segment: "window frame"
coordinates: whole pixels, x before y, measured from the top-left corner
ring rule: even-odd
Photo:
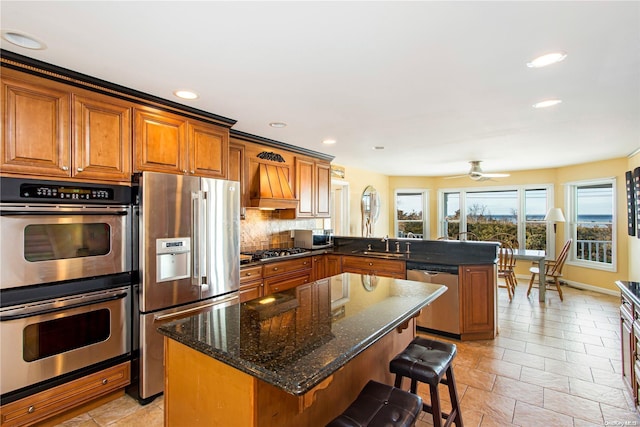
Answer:
[[[516,191],[518,199],[517,238],[522,250],[525,245],[526,215],[521,215],[525,210],[525,198],[526,190],[546,190],[546,199],[547,211],[550,207],[554,207],[554,185],[550,183],[544,183],[542,184],[509,185],[497,186],[442,188],[438,190],[437,200],[438,204],[437,208],[438,222],[437,228],[440,236],[446,236],[447,232],[445,220],[444,203],[445,194],[450,193],[459,193],[460,197],[459,203],[460,213],[460,223],[459,227],[461,232],[467,230],[467,225],[466,216],[467,208],[466,193],[487,192]],[[547,244],[546,259],[555,259],[555,240],[553,237],[553,227],[547,223],[546,232],[546,238]]]
[[[428,239],[430,235],[429,206],[429,190],[421,188],[402,188],[394,190],[394,236],[400,239],[398,225],[399,227],[397,199],[399,194],[418,193],[422,193],[423,211],[423,216],[422,220],[423,226],[423,239]]]
[[[565,201],[567,226],[565,230],[565,241],[569,238],[573,238],[574,243],[572,244],[566,264],[580,267],[612,272],[617,272],[617,178],[615,177],[610,177],[606,178],[593,179],[569,182],[565,183]],[[611,205],[612,209],[611,230],[611,265],[597,261],[583,260],[577,258],[577,209],[576,205],[577,189],[583,187],[603,184],[610,184],[612,189],[612,196]]]

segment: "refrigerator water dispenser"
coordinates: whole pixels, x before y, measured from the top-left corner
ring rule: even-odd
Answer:
[[[187,278],[191,277],[191,267],[190,263],[191,255],[191,249],[190,238],[186,237],[178,238],[164,238],[156,240],[156,249],[157,263],[156,282],[163,282]]]

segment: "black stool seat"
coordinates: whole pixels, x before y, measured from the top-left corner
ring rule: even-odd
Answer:
[[[416,337],[403,352],[394,358],[390,364],[391,373],[397,374],[406,377],[431,385],[438,385],[447,368],[451,363],[456,354],[456,345],[420,337]]]
[[[422,399],[418,396],[394,387],[376,382],[372,380],[367,383],[354,402],[340,415],[328,424],[327,427],[413,427],[422,408]]]
[[[459,404],[459,400],[452,368],[452,362],[456,354],[456,345],[417,336],[407,347],[390,362],[390,372],[396,375],[394,387],[401,388],[403,376],[411,379],[410,392],[417,394],[417,383],[421,382],[429,385],[431,405],[423,403],[422,410],[433,415],[433,427],[441,427],[443,418],[447,420],[443,426],[447,427],[454,423],[458,427],[463,427]],[[438,386],[441,383],[448,386],[452,409],[450,413],[442,413],[440,398]]]

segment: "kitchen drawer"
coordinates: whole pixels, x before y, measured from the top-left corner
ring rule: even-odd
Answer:
[[[306,256],[285,261],[281,261],[269,263],[265,263],[263,271],[263,278],[272,277],[276,275],[284,274],[290,272],[307,269],[311,270],[312,263],[312,259],[310,256]]]
[[[0,407],[0,424],[4,427],[30,425],[66,411],[101,396],[125,387],[130,383],[130,361],[121,364],[44,391]]]
[[[382,276],[389,276],[397,278],[406,278],[406,264],[404,261],[396,260],[390,260],[371,257],[343,256],[342,261],[342,268],[343,272],[349,272],[363,274],[374,274]]]
[[[245,283],[253,281],[262,279],[262,265],[258,265],[260,266],[241,267],[240,272],[240,281],[241,287]]]
[[[306,272],[300,272],[274,277],[264,279],[265,291],[265,295],[283,291],[289,289],[308,283],[312,282],[312,272],[310,269]]]
[[[239,290],[239,298],[241,303],[244,302],[259,298],[262,296],[262,290],[263,286],[262,281],[255,281],[241,286]]]

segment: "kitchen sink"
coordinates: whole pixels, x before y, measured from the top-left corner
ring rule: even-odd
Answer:
[[[371,251],[362,251],[361,253],[365,255],[380,257],[397,259],[400,258],[405,258],[406,254],[402,253],[383,252]]]

